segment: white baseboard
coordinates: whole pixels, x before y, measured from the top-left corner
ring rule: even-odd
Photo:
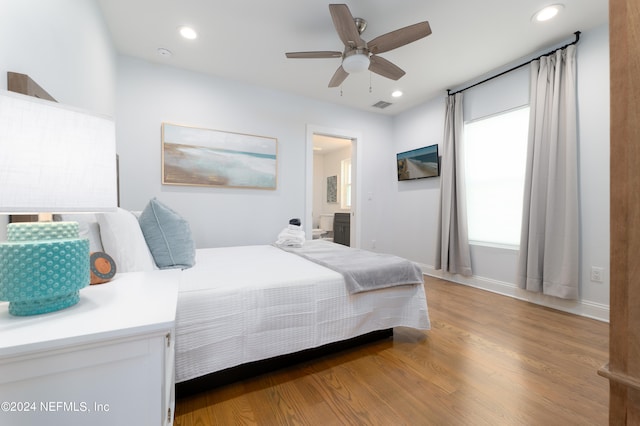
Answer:
[[[514,284],[477,276],[465,277],[461,275],[448,273],[436,269],[429,265],[419,264],[424,274],[484,290],[507,296],[566,312],[590,318],[605,322],[609,322],[609,317],[610,307],[606,305],[585,300],[571,301],[558,298],[537,293],[533,293],[519,288]]]

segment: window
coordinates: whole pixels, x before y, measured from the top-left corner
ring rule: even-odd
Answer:
[[[351,176],[351,159],[349,158],[341,161],[341,201],[340,201],[342,209],[351,209],[351,185],[352,181]]]
[[[528,132],[529,106],[465,123],[464,131],[466,190],[469,240],[473,242],[512,246],[519,246],[521,224]]]

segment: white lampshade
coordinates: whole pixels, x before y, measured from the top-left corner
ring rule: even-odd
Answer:
[[[115,124],[111,119],[53,102],[11,92],[3,91],[0,96],[0,213],[91,212],[112,210],[117,207],[117,189],[115,135]]]
[[[114,122],[107,118],[45,100],[9,92],[0,92],[0,213],[50,213],[106,211],[117,208],[117,181]],[[20,316],[44,314],[73,306],[80,301],[79,290],[89,285],[90,277],[89,240],[80,238],[78,224],[74,222],[39,222],[35,223],[15,223],[8,226],[8,242],[0,242],[0,300],[9,302],[9,313]]]
[[[356,53],[349,56],[345,57],[342,63],[342,68],[348,73],[355,73],[364,71],[368,69],[370,64],[370,60],[367,54],[361,53]]]

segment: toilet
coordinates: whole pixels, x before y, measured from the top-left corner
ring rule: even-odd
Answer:
[[[319,220],[319,228],[313,229],[312,234],[313,239],[321,239],[319,238],[327,239],[327,234],[333,231],[334,214],[321,214]]]

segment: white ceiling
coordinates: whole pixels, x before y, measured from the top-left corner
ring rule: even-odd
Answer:
[[[325,135],[313,134],[313,140],[314,154],[325,155],[344,148],[351,146],[352,141],[348,139],[340,138]]]
[[[573,40],[574,31],[587,31],[608,21],[608,0],[557,0],[565,5],[563,12],[554,20],[544,23],[532,23],[531,18],[534,13],[555,0],[346,0],[354,17],[364,18],[369,23],[361,38],[367,41],[390,31],[425,20],[429,21],[433,32],[430,36],[381,55],[405,70],[407,74],[396,82],[368,72],[350,75],[340,88],[327,88],[328,82],[340,64],[340,59],[286,59],[285,51],[342,50],[343,46],[335,31],[326,1],[312,0],[98,0],[119,53],[173,66],[280,90],[360,109],[394,115],[501,67],[547,47]],[[200,34],[196,40],[185,40],[178,35],[177,27],[190,25]],[[383,110],[371,107],[380,99],[394,104]],[[157,53],[158,48],[169,49],[173,54],[168,58]],[[391,91],[401,89],[405,95],[398,99],[391,98]]]

